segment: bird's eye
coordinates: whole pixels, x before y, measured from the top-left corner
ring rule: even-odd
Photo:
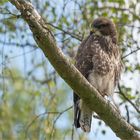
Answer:
[[[101,27],[105,27],[106,25],[107,24],[102,24]]]
[[[95,28],[101,29],[100,28],[106,27],[106,24],[98,24],[100,25],[96,25]]]
[[[106,27],[106,24],[100,24],[99,27],[100,28]]]

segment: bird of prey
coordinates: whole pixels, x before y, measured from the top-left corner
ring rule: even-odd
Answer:
[[[89,36],[83,41],[78,49],[76,57],[76,67],[87,80],[96,88],[103,97],[106,96],[112,96],[116,85],[117,84],[120,77],[121,71],[123,66],[121,60],[121,55],[119,47],[117,44],[117,33],[115,25],[110,19],[103,17],[99,17],[93,21],[92,26],[91,24],[92,29]],[[85,132],[90,132],[91,128],[92,114],[93,114],[92,110],[88,108],[82,99],[75,93],[73,94],[74,106],[74,124],[76,128],[82,127],[80,128]]]

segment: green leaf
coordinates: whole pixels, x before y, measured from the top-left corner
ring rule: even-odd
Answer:
[[[0,5],[2,5],[7,2],[9,1],[7,0],[1,0],[0,3]]]
[[[15,31],[16,29],[16,28],[15,24],[14,19],[12,23],[11,20],[8,20],[6,19],[2,21],[5,26],[6,24],[6,28],[7,26],[10,31]]]

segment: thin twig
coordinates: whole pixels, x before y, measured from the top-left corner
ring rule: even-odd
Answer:
[[[60,30],[61,31],[66,34],[70,35],[71,37],[76,39],[80,41],[82,41],[82,37],[78,35],[72,33],[68,31],[66,31],[63,29],[50,23],[46,23],[56,29]]]
[[[128,107],[126,104],[125,106],[127,117],[127,121],[129,124],[130,120]]]
[[[8,62],[5,61],[10,61],[12,59],[16,59],[14,58],[20,57],[24,55],[24,53],[27,54],[34,52],[37,48],[33,48],[35,49],[32,49],[23,53],[7,58],[9,59],[4,61],[0,64],[0,67],[2,65],[6,65]]]
[[[135,49],[137,50],[132,51],[121,58],[123,59],[134,53],[135,53],[140,50],[140,48]]]
[[[35,121],[42,116],[46,115],[47,114],[59,114],[61,112],[50,112],[46,111],[38,115],[27,125],[25,131],[26,129],[26,133],[28,130]]]
[[[58,115],[54,121],[53,124],[51,132],[51,140],[53,138],[54,128],[57,121],[63,113],[64,113],[71,109],[73,106],[71,106],[69,107],[58,114]]]
[[[74,125],[72,125],[72,131],[71,136],[71,140],[74,140]]]
[[[125,95],[122,91],[120,85],[118,83],[118,88],[120,92],[119,92],[124,98],[125,99],[133,106],[138,113],[140,113],[140,111],[136,106],[131,100],[128,100],[130,99],[126,96]]]

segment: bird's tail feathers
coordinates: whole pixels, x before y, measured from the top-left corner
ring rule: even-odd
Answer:
[[[80,103],[76,103],[75,105],[74,103],[74,124],[76,128],[79,128],[80,126],[79,120],[80,120],[81,111],[78,104]]]
[[[92,110],[87,107],[86,103],[85,103],[79,98],[77,94],[74,93],[74,99],[73,97],[74,101],[74,124],[76,128],[82,127],[80,128],[85,132],[90,132],[91,127],[92,115]]]
[[[81,105],[81,110],[79,122],[81,129],[85,132],[90,132],[91,129],[92,115],[93,114],[91,109],[88,108],[85,103],[81,100],[81,101],[80,105],[81,103],[80,107]]]

